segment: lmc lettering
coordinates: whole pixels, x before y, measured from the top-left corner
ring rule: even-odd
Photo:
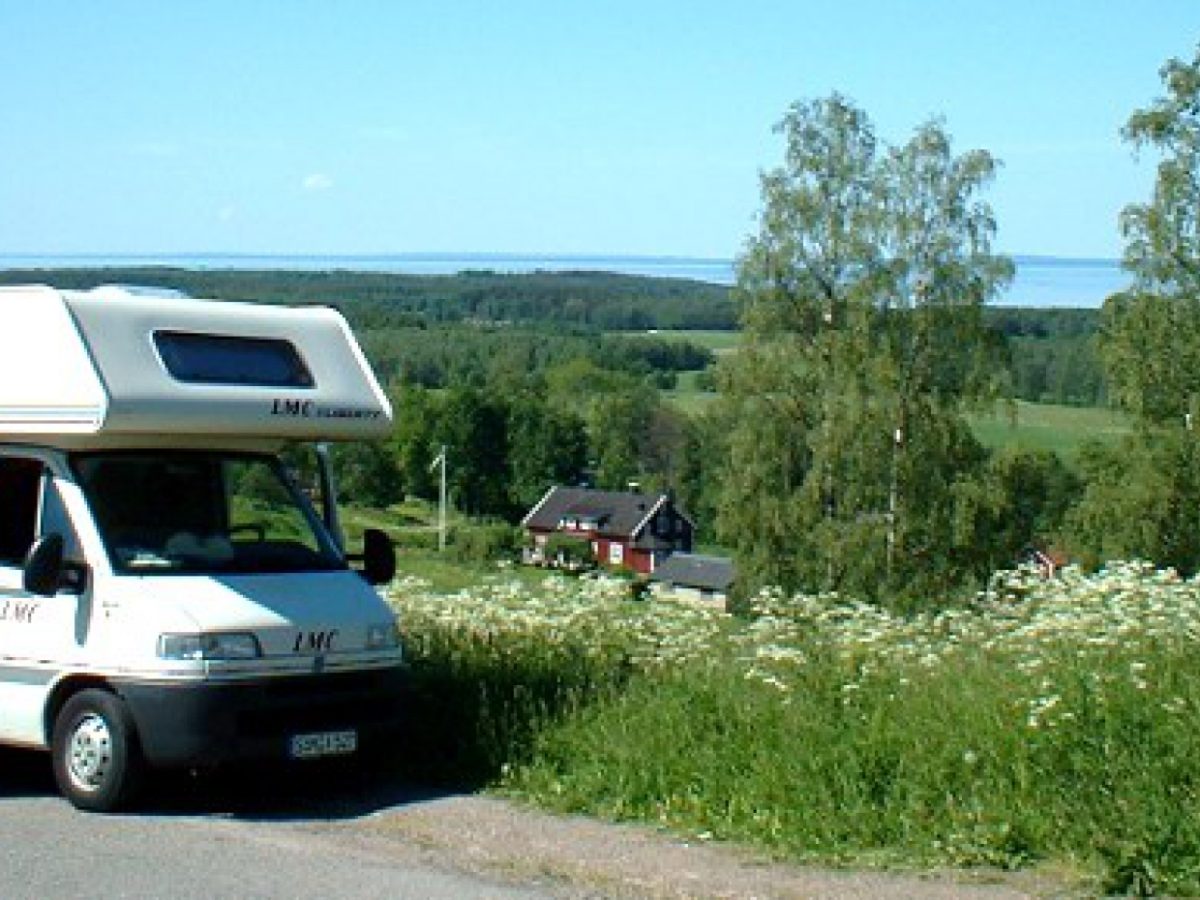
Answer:
[[[322,653],[331,651],[338,632],[337,628],[326,632],[301,632],[297,634],[293,650],[297,653],[306,652]]]
[[[314,415],[315,402],[310,400],[275,399],[272,404],[271,414],[277,416],[310,418]]]

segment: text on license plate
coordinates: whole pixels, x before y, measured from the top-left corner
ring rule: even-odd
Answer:
[[[355,753],[358,744],[356,731],[352,730],[337,731],[296,735],[290,738],[289,754],[292,758],[303,759],[331,755],[341,755]]]

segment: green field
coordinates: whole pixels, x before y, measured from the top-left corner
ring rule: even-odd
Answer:
[[[999,406],[993,411],[971,415],[968,419],[978,439],[987,446],[993,448],[1012,446],[1035,450],[1051,450],[1069,459],[1086,441],[1115,442],[1129,432],[1130,424],[1125,416],[1109,409],[1092,407],[1078,407],[1017,401],[1011,405]]]
[[[1035,450],[1051,450],[1070,458],[1086,440],[1113,442],[1128,433],[1130,427],[1127,417],[1108,409],[1015,401],[1011,404],[998,404],[994,410],[970,415],[968,419],[978,439],[990,448],[1014,446]],[[702,413],[716,398],[716,394],[697,386],[698,373],[686,372],[679,375],[677,388],[664,392],[666,400],[681,411],[690,414]],[[737,348],[742,333],[738,331],[702,331],[656,330],[644,333],[649,336],[690,341],[720,354],[731,353]]]
[[[438,551],[437,505],[418,499],[410,499],[384,510],[350,505],[342,508],[342,519],[348,547],[360,547],[364,528],[378,528],[386,532],[396,544],[397,577],[419,579],[437,592],[450,594],[469,589],[498,577],[535,588],[548,576],[546,570],[512,564],[516,553],[510,548],[495,546],[486,542],[487,532],[506,527],[497,523],[477,521],[452,509],[448,515],[448,541],[445,551]]]
[[[612,334],[627,337],[641,336],[671,340],[686,341],[708,349],[718,354],[734,351],[741,339],[741,332],[730,330],[681,330],[653,329],[642,332],[609,332]]]
[[[1129,419],[1122,414],[1106,408],[1072,406],[1015,401],[1011,404],[1003,403],[989,411],[970,414],[967,418],[977,437],[985,446],[995,449],[1013,446],[1034,450],[1051,450],[1067,458],[1071,458],[1084,443],[1090,441],[1115,442],[1130,431]],[[690,415],[702,413],[717,397],[716,393],[698,388],[696,382],[697,373],[681,373],[676,389],[663,392],[665,399],[677,409]]]

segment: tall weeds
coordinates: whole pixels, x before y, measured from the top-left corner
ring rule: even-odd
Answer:
[[[1088,578],[1074,571],[1054,582],[1024,572],[1005,575],[972,607],[906,619],[835,597],[759,596],[755,617],[744,620],[666,602],[631,603],[617,582],[550,582],[542,592],[494,585],[450,598],[424,595],[416,585],[398,586],[396,597],[410,653],[443,722],[441,759],[459,758],[464,771],[556,808],[659,823],[694,834],[753,842],[794,858],[1022,866],[1045,859],[1066,860],[1098,872],[1107,891],[1200,893],[1200,582],[1127,564]]]

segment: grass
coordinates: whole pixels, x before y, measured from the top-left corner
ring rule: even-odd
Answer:
[[[437,509],[434,504],[419,499],[411,499],[385,510],[354,506],[342,507],[343,525],[349,547],[359,546],[365,528],[378,528],[388,533],[397,546],[397,572],[399,577],[417,579],[428,585],[429,590],[447,594],[468,590],[500,574],[529,587],[536,587],[548,574],[542,570],[528,567],[514,567],[511,559],[504,559],[505,553],[486,541],[471,540],[492,530],[503,530],[503,526],[478,522],[453,510],[448,513],[448,538],[446,551],[438,551]]]
[[[1121,414],[1105,408],[1067,406],[1016,401],[1010,409],[998,408],[990,412],[970,415],[969,421],[978,439],[986,446],[993,448],[1015,446],[1035,450],[1050,450],[1070,459],[1083,443],[1090,441],[1115,442],[1130,432],[1130,421]]]
[[[537,588],[549,575],[546,570],[503,563],[462,560],[448,552],[440,553],[435,550],[407,549],[397,553],[397,572],[399,577],[420,580],[436,593],[451,594],[474,589],[489,579],[502,576],[513,580],[528,588]]]
[[[1027,402],[1018,400],[1009,405],[1002,404],[990,411],[970,414],[967,419],[979,441],[993,450],[1013,446],[1034,450],[1051,450],[1070,460],[1084,443],[1090,441],[1115,442],[1128,433],[1131,427],[1127,417],[1111,409]],[[664,392],[664,399],[677,409],[690,415],[700,414],[717,399],[717,393],[700,388],[697,384],[697,373],[681,373],[676,389]]]
[[[734,351],[741,340],[741,332],[729,330],[682,330],[656,329],[643,332],[612,332],[613,334],[625,337],[635,337],[641,335],[649,337],[689,342],[708,349],[719,355]]]
[[[1086,440],[1115,441],[1129,432],[1128,418],[1108,409],[1015,401],[1011,408],[973,414],[968,418],[977,438],[988,448],[1016,446],[1033,450],[1051,450],[1069,459]],[[718,397],[714,392],[702,389],[697,383],[698,373],[680,373],[677,388],[664,392],[665,399],[679,410],[692,415],[701,413]],[[662,338],[687,340],[708,348],[719,354],[733,353],[741,340],[740,331],[711,331],[657,330],[646,334]]]
[[[901,618],[835,597],[760,596],[755,617],[744,619],[662,601],[629,601],[625,585],[601,579],[549,580],[536,589],[494,578],[453,599],[411,582],[397,584],[394,595],[413,668],[425,761],[553,808],[656,823],[687,834],[751,842],[787,858],[838,862],[1020,867],[1049,864],[1088,873],[1097,892],[1196,894],[1200,889],[1200,731],[1200,583],[1140,566],[1118,566],[1091,578],[1072,571],[1056,582],[1025,574],[1005,576],[985,601],[934,616]]]
[[[700,373],[696,372],[682,372],[677,375],[677,386],[673,389],[662,392],[665,401],[680,411],[690,415],[699,415],[711,404],[716,401],[718,396],[716,392],[699,387],[698,380]]]

